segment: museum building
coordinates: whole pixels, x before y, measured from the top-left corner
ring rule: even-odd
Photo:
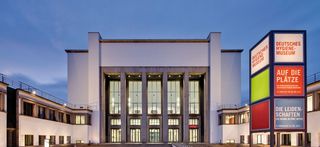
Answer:
[[[120,144],[171,144],[180,143],[195,144],[236,143],[247,144],[251,141],[255,144],[268,144],[268,135],[263,133],[257,134],[250,139],[249,134],[249,107],[241,104],[241,49],[221,49],[221,33],[210,33],[206,39],[103,39],[98,32],[89,32],[88,37],[88,49],[67,49],[68,63],[68,103],[47,93],[21,82],[14,82],[7,79],[5,75],[1,75],[0,90],[0,106],[1,128],[0,137],[7,141],[0,142],[0,146],[33,146],[44,145],[46,140],[52,145],[57,144],[91,143]],[[317,79],[308,86],[308,130],[312,146],[319,146],[319,127],[314,123],[319,121],[319,95],[320,85]],[[299,134],[283,132],[281,144],[299,146]]]

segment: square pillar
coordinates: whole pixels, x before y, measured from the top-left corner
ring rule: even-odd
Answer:
[[[184,74],[183,81],[183,128],[182,126],[183,130],[183,141],[184,143],[188,143],[189,141],[189,75],[186,71]]]
[[[126,135],[127,129],[126,131],[127,125],[126,121],[127,117],[127,107],[126,90],[126,76],[124,72],[121,72],[120,76],[121,90],[121,95],[120,93],[121,101],[121,117],[120,115],[121,123],[121,141],[122,143],[126,143],[127,141],[127,133]]]
[[[168,102],[167,97],[168,96],[167,92],[168,94],[167,90],[168,92],[167,86],[168,80],[168,76],[167,72],[165,72],[163,73],[162,82],[162,129],[163,143],[168,143],[168,110],[167,112],[168,108]]]
[[[148,135],[147,124],[148,120],[147,119],[147,77],[146,72],[143,72],[142,75],[142,109],[141,126],[141,141],[142,143],[146,143],[148,141],[148,137],[147,133]]]

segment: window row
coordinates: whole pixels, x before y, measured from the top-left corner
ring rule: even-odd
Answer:
[[[161,114],[162,110],[162,84],[161,80],[153,80],[147,82],[147,114]],[[128,81],[128,94],[127,99],[128,113],[131,114],[142,114],[142,81]],[[181,114],[182,94],[182,86],[180,80],[176,80],[174,81],[168,81],[167,87],[168,85],[167,96],[168,100],[167,105],[168,114]],[[121,114],[121,85],[120,81],[109,81],[109,114]],[[200,81],[189,81],[189,114],[200,114]]]
[[[168,118],[168,125],[169,127],[167,131],[168,131],[168,141],[171,142],[180,142],[181,140],[181,127],[178,127],[181,125],[179,119],[174,118],[170,118],[169,120]],[[154,118],[150,118],[148,121],[149,126],[151,126],[148,130],[148,142],[156,143],[161,141],[161,138],[160,119]],[[130,126],[134,126],[129,128],[128,137],[128,142],[141,142],[141,129],[142,128],[136,127],[141,125],[141,119],[133,118],[129,120],[130,124]],[[192,119],[189,119],[189,141],[192,142],[199,142],[200,140],[200,132],[199,119],[194,118],[190,118]],[[121,142],[121,129],[118,127],[112,128],[110,128],[110,141],[113,143]],[[115,124],[116,125],[120,124],[120,119],[111,119],[111,124]],[[156,127],[158,126],[159,128]]]
[[[46,137],[46,135],[39,135],[38,138],[38,145],[44,145],[47,138],[47,140],[48,140],[50,145],[54,145],[57,144],[56,141],[56,136],[53,135],[49,136],[49,138]],[[34,140],[34,135],[25,135],[24,137],[25,142],[25,146],[31,146],[35,145]],[[65,141],[65,136],[58,136],[58,144],[71,144],[71,136],[66,136],[66,140]]]
[[[22,114],[25,115],[39,118],[44,119],[46,119],[54,121],[61,122],[69,124],[75,124],[90,125],[91,120],[91,116],[88,114],[72,114],[66,113],[52,109],[46,107],[23,101],[23,109]]]
[[[249,121],[249,112],[243,112],[239,113],[233,113],[219,114],[219,125],[237,124],[248,123]]]
[[[151,126],[159,126],[160,124],[160,119],[158,118],[151,118],[148,120],[148,124]],[[180,125],[179,120],[180,119],[173,118],[169,118],[168,121],[168,125],[177,126],[175,125]],[[118,118],[114,118],[110,119],[110,124],[113,126],[120,126],[121,124],[121,120]],[[141,125],[141,119],[131,118],[129,122],[130,122],[130,125],[137,126]],[[198,119],[189,119],[189,125],[198,125]]]

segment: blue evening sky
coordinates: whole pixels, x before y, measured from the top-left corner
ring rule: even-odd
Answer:
[[[308,68],[307,73],[309,75],[320,71],[319,59],[320,53],[320,1],[282,0],[200,0],[130,0],[126,1],[116,0],[98,0],[94,1],[86,0],[20,0],[1,0],[0,5],[0,72],[6,74],[15,79],[24,81],[58,96],[63,98],[67,98],[67,56],[64,50],[68,48],[87,48],[87,32],[100,32],[103,38],[150,38],[154,39],[161,38],[206,38],[209,32],[222,32],[222,47],[226,49],[244,49],[242,56],[242,99],[248,99],[248,50],[264,35],[270,30],[277,29],[307,29]]]

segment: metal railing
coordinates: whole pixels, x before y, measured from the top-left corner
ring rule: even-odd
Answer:
[[[310,84],[315,82],[320,81],[320,72],[317,72],[317,73],[310,75],[307,77],[307,84]]]
[[[246,106],[248,106],[248,104],[223,104],[218,106],[218,110],[225,109],[236,109]]]
[[[14,80],[10,78],[6,75],[0,73],[0,81],[9,85],[7,86],[16,89],[20,89],[31,93],[32,94],[39,96],[43,98],[57,103],[73,109],[90,109],[89,105],[78,105],[72,104],[63,99],[57,97],[49,93],[34,87],[30,85],[23,82]]]

